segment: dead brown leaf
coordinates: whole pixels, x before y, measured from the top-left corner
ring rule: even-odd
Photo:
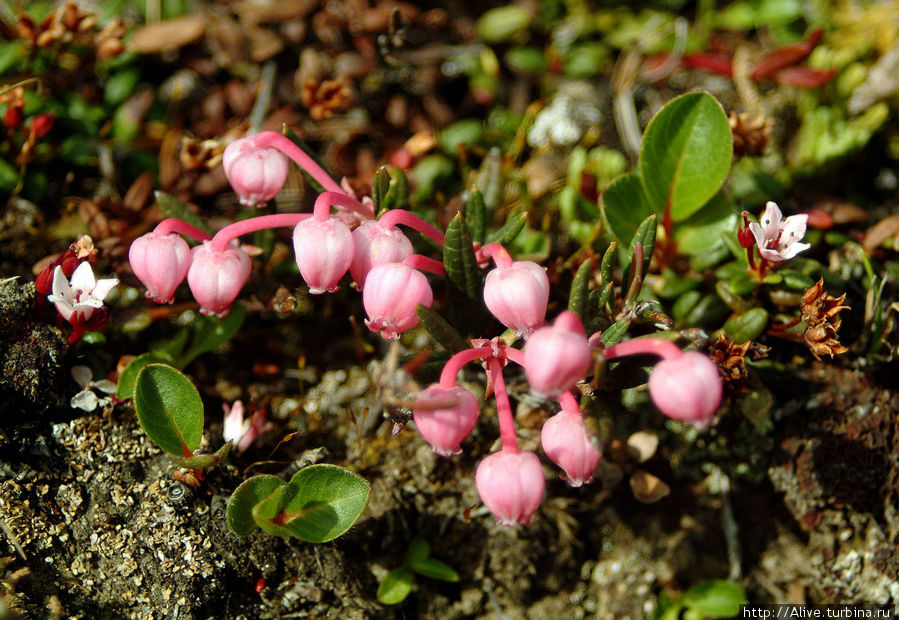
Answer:
[[[144,25],[135,29],[131,39],[126,47],[130,51],[142,54],[153,54],[178,49],[198,40],[203,36],[208,22],[208,15],[198,13]]]

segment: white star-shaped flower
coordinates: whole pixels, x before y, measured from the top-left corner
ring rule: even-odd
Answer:
[[[56,305],[57,309],[63,318],[71,323],[76,322],[86,322],[95,310],[102,308],[104,300],[109,293],[119,282],[116,278],[103,279],[96,281],[89,262],[83,262],[74,270],[70,282],[65,276],[60,265],[54,271],[52,286],[52,293],[48,296],[48,300]]]
[[[804,214],[790,216],[784,219],[780,210],[776,203],[769,201],[758,223],[749,222],[749,228],[755,238],[761,257],[772,262],[781,262],[792,258],[800,252],[809,248],[810,244],[800,242],[806,231],[808,215]]]

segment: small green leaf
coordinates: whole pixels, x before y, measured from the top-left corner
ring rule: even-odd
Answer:
[[[613,293],[613,283],[611,282],[603,285],[601,289],[595,289],[590,292],[590,297],[591,315],[601,315],[607,311],[611,310],[610,305]]]
[[[459,146],[468,146],[476,144],[480,141],[483,135],[483,127],[481,121],[475,118],[464,118],[452,123],[441,132],[438,137],[438,141],[444,153],[451,157],[459,157]]]
[[[684,293],[675,301],[672,307],[672,316],[676,319],[684,319],[698,304],[702,296],[700,292],[695,290],[691,290]]]
[[[608,347],[618,343],[623,339],[626,334],[629,327],[629,319],[621,319],[612,325],[600,335],[600,339],[603,345]]]
[[[192,456],[192,452],[200,443],[203,427],[203,404],[197,389],[189,379],[175,368],[162,364],[149,364],[140,370],[137,376],[134,393],[134,405],[140,424],[149,437],[164,450],[178,456]]]
[[[768,323],[769,316],[767,311],[762,308],[753,308],[741,314],[731,318],[726,321],[722,329],[726,333],[732,338],[735,344],[742,344],[755,339],[763,332]]]
[[[411,561],[410,568],[416,573],[430,578],[448,582],[457,582],[459,579],[459,574],[448,565],[441,561],[430,558],[424,558],[419,560]]]
[[[791,270],[782,270],[783,282],[786,287],[796,290],[801,290],[803,291],[815,285],[815,280],[803,273]]]
[[[512,4],[491,9],[483,14],[476,23],[476,30],[480,39],[486,43],[500,43],[519,38],[524,36],[532,21],[532,14],[523,6]]]
[[[507,246],[518,236],[525,227],[527,220],[527,214],[523,211],[516,211],[509,215],[504,225],[498,230],[488,234],[487,238],[488,242],[495,242]]]
[[[361,477],[345,469],[331,465],[320,464],[307,467],[296,473],[288,484],[292,493],[282,511],[287,515],[285,525],[295,537],[308,542],[327,542],[345,533],[359,517],[367,506],[370,490],[368,483]]]
[[[117,72],[111,76],[107,82],[103,94],[105,103],[112,107],[116,106],[123,102],[134,93],[135,88],[140,80],[140,70],[134,66]]]
[[[701,298],[691,309],[684,319],[684,324],[693,327],[707,328],[716,325],[731,313],[731,309],[715,294],[710,293]]]
[[[227,316],[221,319],[214,317],[199,317],[194,325],[194,333],[191,345],[185,353],[179,357],[177,365],[183,368],[198,356],[225,344],[238,332],[245,318],[247,310],[243,304],[235,304]]]
[[[568,309],[578,315],[583,322],[586,318],[585,313],[587,309],[587,305],[589,294],[589,282],[593,265],[592,260],[586,260],[580,265],[572,282],[569,298]]]
[[[474,242],[483,243],[486,229],[486,207],[483,195],[477,187],[472,187],[468,194],[465,209],[465,222],[469,230],[471,237]]]
[[[133,397],[138,374],[146,366],[150,364],[165,362],[160,357],[153,353],[144,353],[134,358],[125,368],[120,375],[116,390],[116,397],[123,400]]]
[[[488,213],[492,214],[501,204],[504,196],[505,178],[503,171],[503,155],[498,147],[492,147],[482,161],[481,166],[475,178],[474,185],[480,188],[483,194],[485,205]],[[502,240],[493,240],[505,244]]]
[[[212,454],[203,454],[181,459],[177,462],[179,467],[190,469],[205,469],[216,466],[228,455],[233,445],[231,441],[227,441],[219,450]]]
[[[426,540],[421,537],[415,537],[410,543],[405,556],[405,562],[410,564],[414,562],[426,560],[430,552],[429,546]]]
[[[683,605],[700,612],[707,618],[732,618],[739,614],[741,605],[745,604],[747,600],[745,592],[739,585],[723,580],[712,580],[694,586],[685,592],[681,599]]]
[[[470,347],[457,331],[441,316],[434,310],[426,306],[420,304],[416,306],[416,314],[420,322],[437,343],[452,353],[457,353]]]
[[[286,487],[287,483],[279,477],[272,475],[259,475],[250,478],[237,487],[230,497],[227,508],[227,522],[230,529],[239,536],[247,536],[257,529],[253,516],[253,508],[280,487]]]
[[[699,210],[681,223],[675,230],[674,237],[679,251],[692,256],[704,254],[716,246],[723,243],[722,238],[726,235],[734,235],[736,230],[738,217],[735,206],[727,197],[723,191],[719,191],[714,197]]]
[[[684,220],[700,209],[716,193],[723,183],[730,167],[733,148],[733,137],[726,115],[720,104],[710,94],[698,92],[685,94],[669,102],[651,120],[644,134],[639,160],[642,180],[652,211],[661,215],[667,211],[675,222]]]
[[[618,263],[617,242],[613,241],[606,250],[601,261],[600,270],[601,283],[605,285],[613,282],[614,271]]]
[[[632,239],[641,224],[654,212],[650,205],[640,175],[632,173],[620,176],[616,179],[604,190],[602,195],[601,212],[607,228],[618,241],[622,242]]]
[[[478,266],[471,238],[464,220],[461,214],[457,214],[447,227],[443,252],[443,261],[447,277],[451,286],[461,292],[470,300],[478,300],[481,293],[481,272]]]
[[[197,214],[192,211],[182,202],[175,197],[167,193],[157,190],[154,194],[157,203],[160,209],[167,218],[175,218],[183,221],[209,234],[213,233],[208,225]]]
[[[409,183],[404,171],[396,166],[386,165],[379,168],[372,177],[372,195],[375,211],[379,215],[385,211],[397,208],[407,208],[409,201]]]
[[[268,534],[285,538],[289,538],[292,534],[291,530],[281,523],[274,520],[281,512],[291,493],[291,488],[284,484],[275,488],[272,493],[262,499],[253,506],[251,512],[255,525]]]
[[[412,573],[405,567],[399,567],[389,572],[385,578],[381,583],[377,591],[377,598],[379,602],[385,605],[393,605],[398,604],[406,598],[412,589],[413,577]]]
[[[630,266],[630,260],[633,256],[637,244],[640,243],[642,247],[643,261],[641,272],[643,279],[648,272],[649,267],[653,254],[657,228],[657,216],[651,214],[643,221],[635,232],[629,244],[627,254],[629,259],[627,264],[622,264],[622,269],[628,269]]]

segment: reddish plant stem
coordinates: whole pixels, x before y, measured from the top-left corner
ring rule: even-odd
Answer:
[[[483,255],[487,256],[493,259],[497,267],[503,268],[507,268],[512,266],[514,262],[506,249],[501,244],[495,243],[488,243],[481,250]]]
[[[464,350],[453,355],[444,366],[441,373],[439,383],[441,387],[448,388],[455,385],[457,374],[465,364],[478,359],[482,359],[492,355],[492,348],[488,346]]]
[[[357,200],[349,196],[343,192],[329,191],[325,191],[317,197],[313,207],[313,216],[319,220],[326,220],[331,216],[330,211],[332,206],[337,206],[359,214],[366,219],[373,219],[374,214],[371,210]]]
[[[651,354],[659,356],[664,360],[674,360],[679,358],[682,354],[681,350],[674,344],[666,340],[657,338],[640,338],[617,344],[603,350],[603,357],[608,361],[621,357],[640,354]]]
[[[445,275],[445,270],[444,266],[441,262],[431,258],[416,254],[414,254],[403,260],[403,263],[412,268],[442,276]]]
[[[255,135],[257,147],[272,147],[282,152],[311,176],[326,190],[346,194],[337,182],[308,155],[288,138],[280,133],[272,131],[263,131]]]
[[[217,252],[223,252],[231,240],[243,235],[262,230],[280,227],[293,227],[302,221],[312,216],[311,214],[285,213],[253,217],[230,224],[217,232],[211,240],[212,249]]]
[[[557,400],[559,401],[562,410],[566,412],[578,415],[582,415],[578,403],[574,396],[570,391],[566,391],[559,396]]]
[[[411,212],[400,209],[391,209],[382,215],[378,220],[384,227],[388,227],[398,225],[403,225],[413,229],[423,234],[442,247],[445,241],[445,235],[438,229]]]
[[[502,364],[495,358],[489,358],[488,363],[488,371],[491,375],[496,403],[503,451],[518,453],[518,448],[514,423],[514,418],[502,372]]]
[[[154,232],[160,235],[165,235],[171,233],[178,233],[189,237],[197,241],[207,241],[211,239],[209,235],[203,231],[185,222],[176,218],[168,218],[163,220],[155,227]]]
[[[524,359],[524,354],[521,350],[510,347],[504,347],[504,354],[506,358],[514,362],[523,367],[525,366]]]

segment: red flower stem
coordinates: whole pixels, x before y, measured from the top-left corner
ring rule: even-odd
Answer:
[[[257,147],[272,147],[282,152],[316,180],[326,190],[346,194],[337,182],[308,155],[288,138],[280,133],[272,131],[263,131],[255,135]]]
[[[294,227],[300,222],[313,216],[307,213],[283,213],[254,217],[239,221],[224,227],[215,234],[211,241],[212,251],[223,252],[231,240],[243,235],[262,230],[280,227]]]
[[[168,218],[163,220],[155,227],[154,232],[160,235],[165,235],[173,232],[187,236],[197,241],[207,241],[211,239],[209,235],[203,231],[183,221],[176,218]]]
[[[488,361],[488,371],[491,375],[493,383],[503,451],[518,453],[518,448],[514,423],[514,418],[502,372],[502,364],[495,358],[491,357]]]
[[[464,350],[453,355],[444,366],[441,373],[439,383],[441,387],[448,388],[455,385],[457,374],[465,364],[478,359],[482,359],[492,355],[492,348],[488,346]]]
[[[504,347],[504,353],[506,358],[514,362],[523,367],[525,366],[524,359],[524,354],[521,350],[510,347]]]
[[[513,261],[507,250],[500,244],[496,243],[488,243],[481,250],[483,255],[487,256],[493,259],[497,267],[506,268],[513,266]]]
[[[651,354],[659,356],[664,360],[674,360],[679,358],[682,354],[681,350],[674,344],[666,340],[658,338],[640,338],[617,344],[607,348],[603,352],[604,358],[608,361],[621,357],[632,355],[645,354]]]
[[[383,226],[388,227],[398,225],[403,225],[413,229],[423,234],[442,247],[445,241],[445,235],[438,229],[411,212],[400,209],[391,209],[382,215],[378,220]]]
[[[374,215],[372,211],[357,200],[340,191],[325,191],[317,197],[313,207],[313,214],[315,218],[321,221],[326,220],[330,217],[330,211],[332,206],[342,207],[348,210],[359,214],[367,219],[373,219]]]
[[[403,260],[403,263],[410,267],[423,271],[437,275],[445,276],[445,269],[443,263],[437,260],[425,256],[414,254]]]
[[[580,416],[581,412],[577,401],[573,394],[569,391],[566,391],[559,396],[557,400],[558,400],[561,406],[562,410],[568,413],[575,414]]]
[[[752,271],[757,271],[753,249],[754,250],[756,246],[751,246],[746,248],[747,257],[748,265]]]

